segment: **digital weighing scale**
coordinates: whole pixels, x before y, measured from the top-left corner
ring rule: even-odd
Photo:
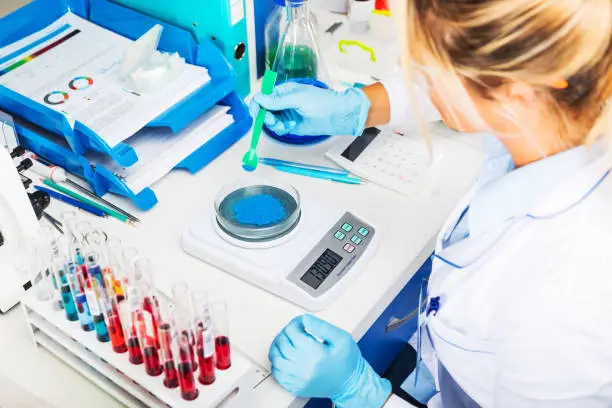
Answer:
[[[250,181],[235,185],[222,192],[212,207],[185,230],[183,238],[184,249],[189,254],[311,311],[320,311],[330,305],[361,273],[377,249],[378,239],[376,228],[352,212],[324,208],[316,203],[312,197],[306,197],[300,202],[299,194],[292,187],[267,180]],[[285,219],[291,222],[282,230],[276,231],[276,235],[260,239],[253,238],[253,234],[232,231],[227,218],[223,214],[223,203],[238,192],[262,191],[262,188],[278,188],[286,196],[288,192],[295,197],[295,205],[291,205],[292,212]]]

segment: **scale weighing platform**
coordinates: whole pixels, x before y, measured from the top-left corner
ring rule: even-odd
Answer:
[[[187,253],[313,312],[322,310],[332,303],[361,273],[377,249],[378,239],[376,228],[352,212],[322,208],[310,196],[301,201],[299,194],[292,187],[267,180],[263,182],[249,182],[233,186],[221,192],[213,207],[188,227],[183,235],[183,246]],[[275,220],[272,226],[258,225],[248,232],[231,223],[232,217],[227,214],[241,209],[241,198],[256,212],[261,196],[277,198],[283,207],[289,210],[282,219]],[[256,232],[274,230],[265,237],[258,236]],[[237,194],[241,197],[235,202]]]

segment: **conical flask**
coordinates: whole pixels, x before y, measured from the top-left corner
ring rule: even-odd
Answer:
[[[286,0],[285,10],[287,17],[287,25],[279,43],[278,51],[274,62],[273,69],[277,74],[277,84],[293,81],[304,83],[310,83],[322,87],[328,87],[329,77],[321,56],[315,25],[311,19],[308,0]]]

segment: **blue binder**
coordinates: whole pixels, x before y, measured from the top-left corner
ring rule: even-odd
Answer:
[[[65,14],[69,10],[81,17],[131,39],[136,39],[156,24],[161,24],[164,28],[159,48],[168,52],[177,52],[189,63],[206,67],[211,77],[211,81],[147,125],[147,127],[167,127],[178,133],[215,104],[228,105],[235,122],[193,153],[177,166],[193,173],[198,171],[242,137],[250,128],[252,121],[244,101],[236,94],[236,74],[216,46],[210,41],[202,41],[197,45],[190,33],[106,0],[37,0],[0,20],[0,46],[7,45],[42,29]],[[88,151],[96,151],[110,156],[123,167],[129,167],[138,161],[138,153],[124,142],[112,148],[85,125],[77,121],[72,129],[64,115],[12,91],[0,85],[0,108],[28,121],[31,125],[18,125],[17,130],[26,146],[41,156],[66,168],[87,180],[99,195],[111,192],[129,197],[142,209],[149,209],[158,202],[153,191],[147,188],[141,192],[133,192],[124,183],[108,170],[100,166],[93,168],[82,155]],[[55,142],[46,131],[59,137]]]

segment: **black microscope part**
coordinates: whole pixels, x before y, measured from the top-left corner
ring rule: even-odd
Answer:
[[[12,159],[22,156],[26,152],[25,148],[21,146],[17,146],[10,154],[10,156]]]
[[[20,172],[21,172],[30,168],[34,165],[33,164],[32,160],[28,158],[28,159],[23,160],[17,167],[17,171]]]
[[[29,198],[36,215],[37,219],[41,219],[44,211],[49,205],[51,200],[49,194],[46,192],[41,191],[37,191],[33,193],[28,193]]]
[[[31,179],[27,177],[22,174],[20,174],[22,183],[24,187],[24,189],[28,190],[31,184],[32,184],[32,180]]]

